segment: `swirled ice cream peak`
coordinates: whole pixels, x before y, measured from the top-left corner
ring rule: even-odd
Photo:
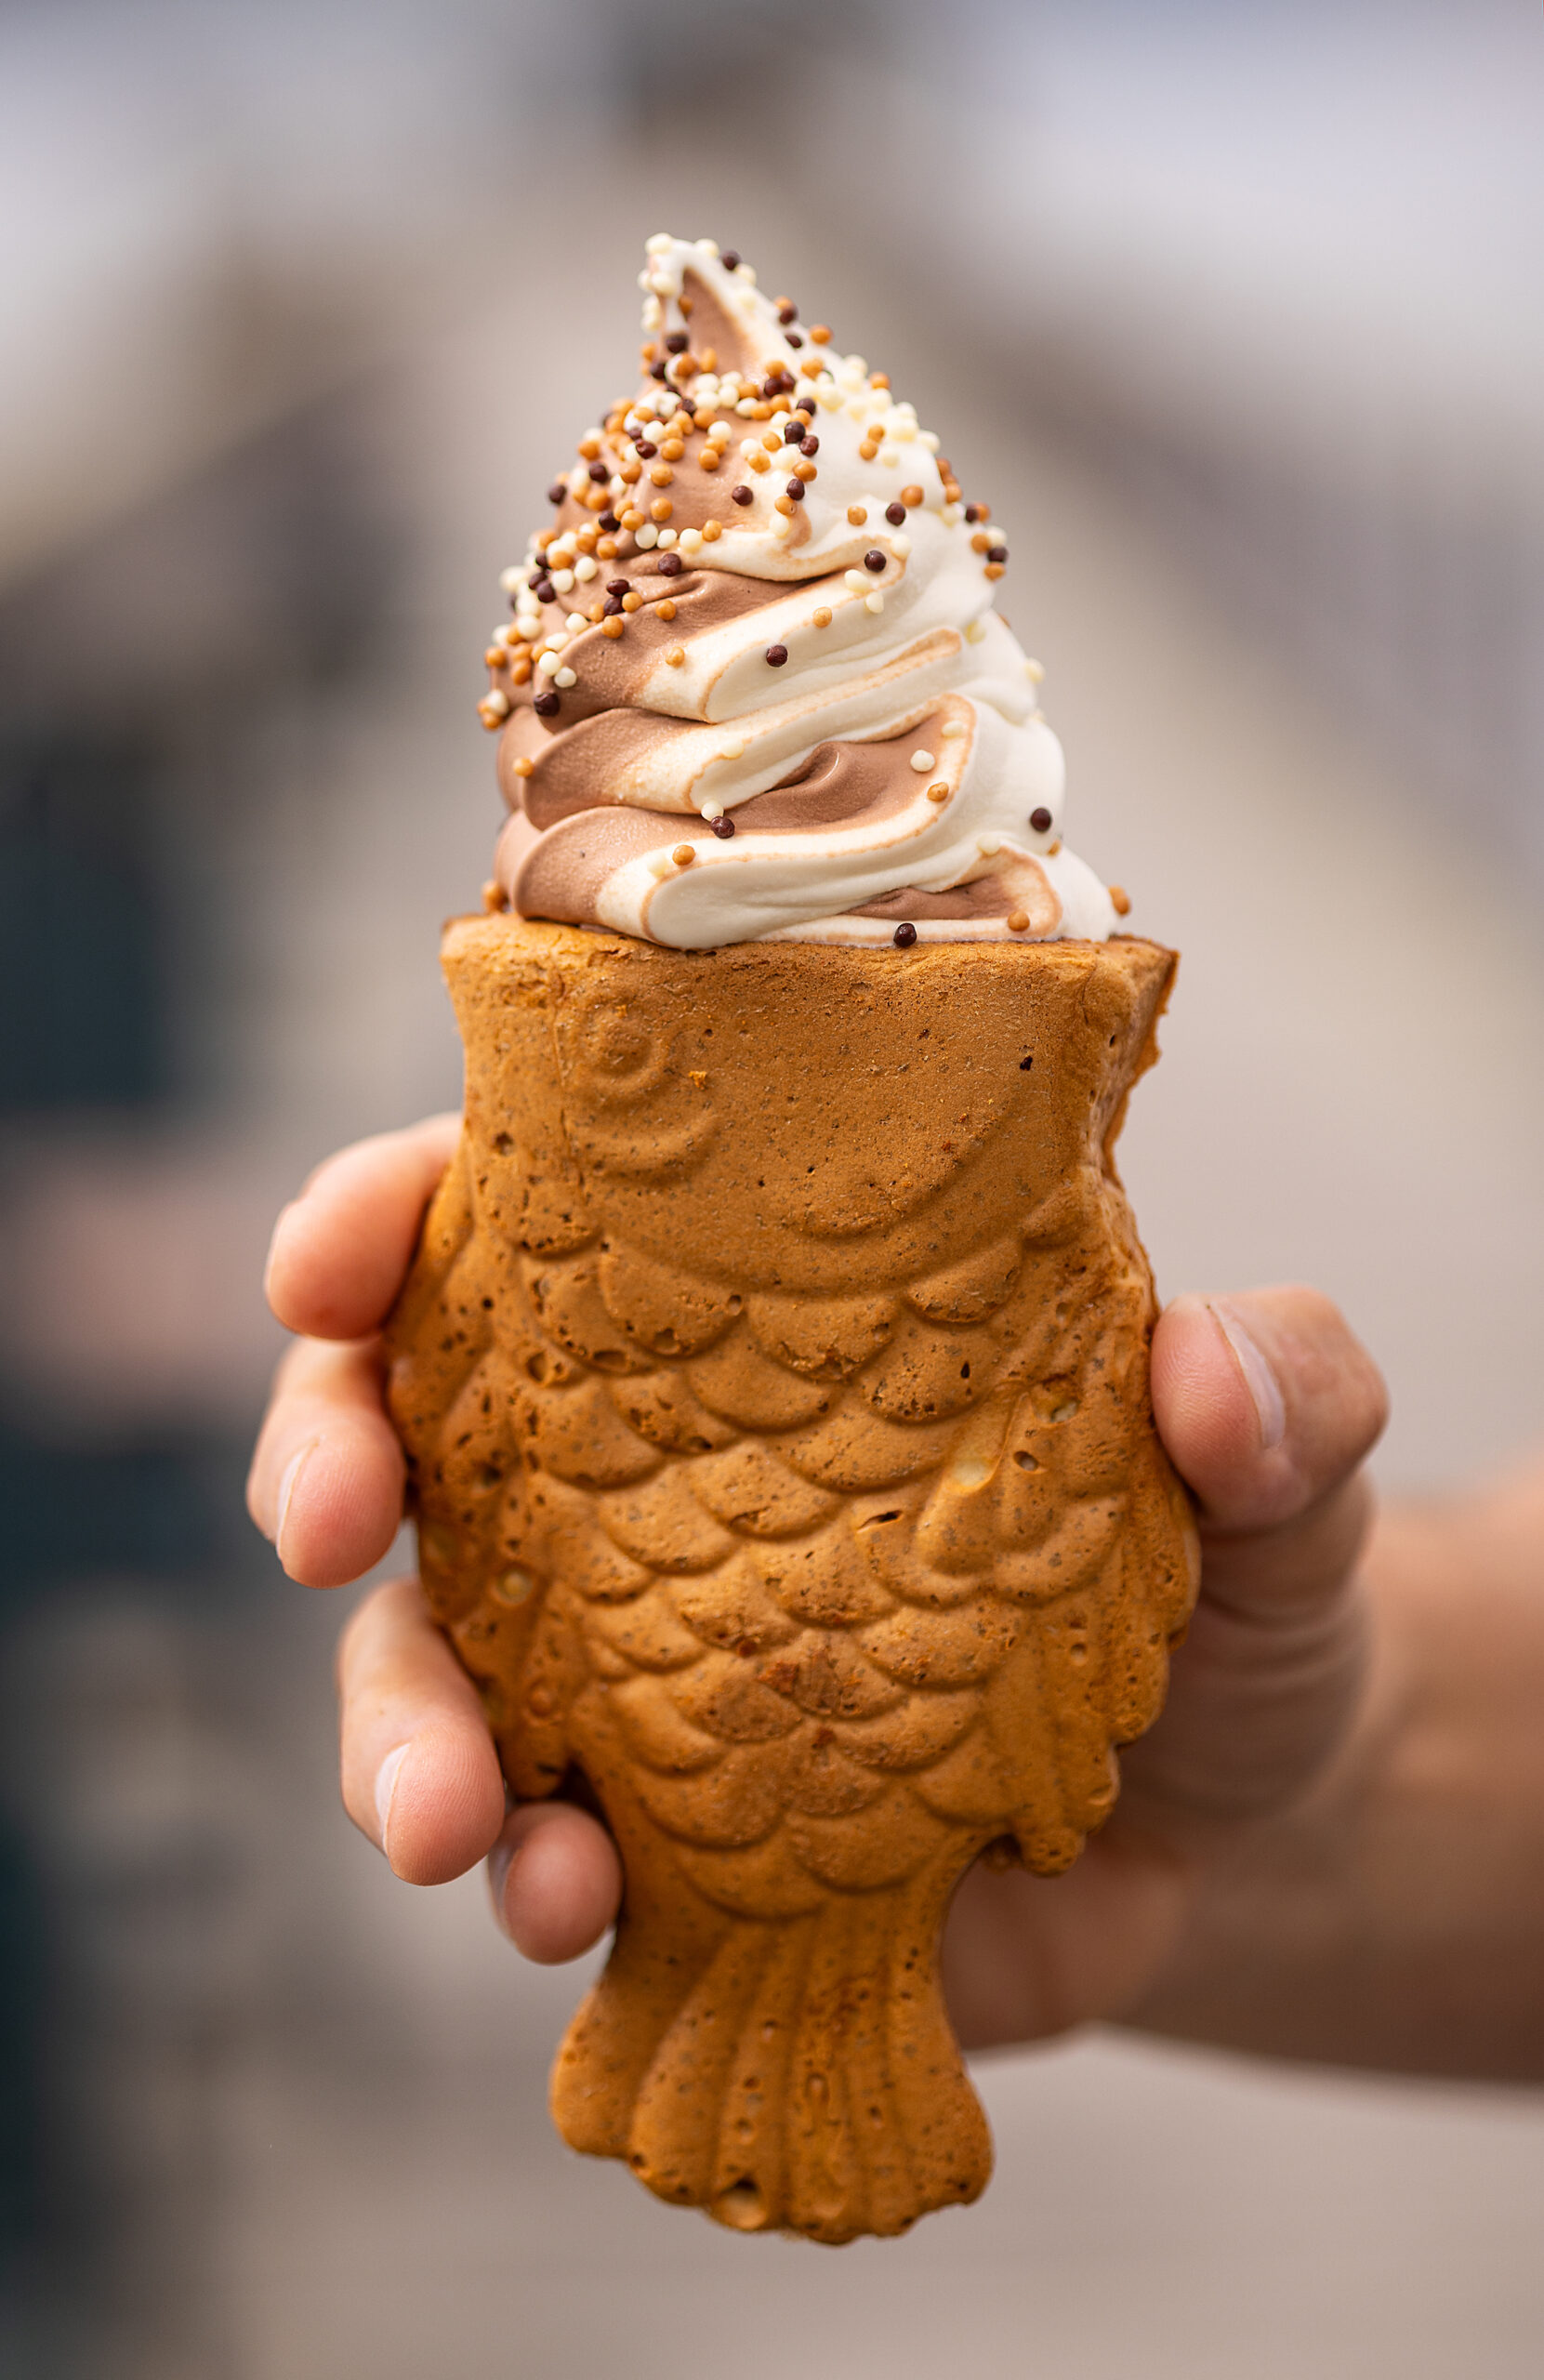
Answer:
[[[1009,549],[987,507],[967,502],[937,440],[862,357],[842,354],[785,299],[769,299],[734,252],[659,233],[646,245],[642,385],[579,439],[576,459],[548,489],[554,516],[502,579],[513,615],[491,639],[483,721],[500,731],[499,776],[511,813],[499,845],[495,896],[527,917],[598,925],[680,948],[778,937],[838,942],[1107,937],[1128,905],[1063,844],[1062,749],[1037,707],[1040,674],[994,607]]]

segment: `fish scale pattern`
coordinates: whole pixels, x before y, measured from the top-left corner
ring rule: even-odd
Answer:
[[[465,1137],[433,1206],[392,1340],[391,1406],[407,1448],[427,1592],[485,1702],[514,1791],[541,1796],[580,1770],[599,1795],[625,1856],[627,1900],[610,1966],[561,2053],[553,2094],[560,2124],[574,2145],[627,2158],[650,2187],[746,2228],[775,2224],[829,2240],[902,2228],[925,2208],[974,2196],[989,2172],[989,2143],[938,1997],[935,1943],[953,1883],[983,1845],[1005,1836],[1037,1873],[1063,1870],[1114,1802],[1116,1747],[1151,1724],[1193,1591],[1184,1501],[1153,1438],[1145,1395],[1152,1288],[1123,1200],[1097,1141],[1049,1197],[930,1270],[847,1292],[731,1280],[630,1238],[593,1183],[545,1246],[519,1223],[540,1201],[512,1194],[509,1136],[470,1079]]]

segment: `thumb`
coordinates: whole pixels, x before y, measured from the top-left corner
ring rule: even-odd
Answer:
[[[1201,1594],[1188,1641],[1175,1661],[1168,1708],[1149,1738],[1123,1762],[1134,1792],[1211,1815],[1240,1818],[1278,1803],[1311,1778],[1344,1729],[1361,1678],[1361,1625],[1353,1576],[1371,1512],[1370,1488],[1359,1466],[1383,1426],[1387,1400],[1379,1374],[1330,1301],[1294,1286],[1221,1298],[1181,1297],[1159,1319],[1153,1348],[1153,1398],[1160,1436],[1197,1501],[1202,1551]]]

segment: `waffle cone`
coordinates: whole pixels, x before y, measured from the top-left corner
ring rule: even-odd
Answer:
[[[1194,1589],[1188,1510],[1154,1435],[1148,1397],[1151,1276],[1110,1157],[1131,1084],[1150,1062],[1174,958],[1148,942],[922,945],[910,951],[761,943],[695,954],[500,915],[452,923],[443,959],[468,1055],[466,1123],[391,1329],[390,1408],[408,1451],[427,1593],[485,1701],[513,1791],[533,1797],[585,1778],[621,1845],[627,1891],[609,1966],[571,2025],[552,2078],[555,2121],[574,2148],[626,2159],[651,2189],[743,2228],[781,2228],[829,2241],[902,2230],[923,2211],[976,2197],[990,2174],[990,2137],[952,2036],[938,1984],[937,1938],[955,1882],[984,1845],[1006,1838],[1039,1874],[1065,1869],[1115,1797],[1114,1748],[1152,1724]]]

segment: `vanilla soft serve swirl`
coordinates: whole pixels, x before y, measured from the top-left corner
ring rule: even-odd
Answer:
[[[658,235],[647,245],[643,389],[580,441],[578,465],[553,486],[554,522],[505,579],[515,616],[490,645],[485,721],[501,727],[500,776],[512,813],[498,848],[497,884],[521,915],[596,925],[686,949],[772,937],[848,942],[1109,936],[1123,906],[1062,842],[1062,753],[1036,707],[1037,670],[992,606],[1007,556],[1001,529],[967,505],[932,438],[880,377],[798,325],[793,307],[763,297],[749,268],[711,244]]]

